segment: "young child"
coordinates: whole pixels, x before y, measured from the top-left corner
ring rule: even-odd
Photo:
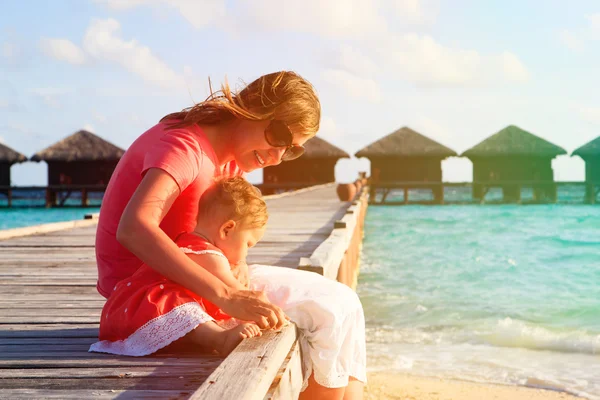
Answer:
[[[132,277],[118,283],[103,309],[100,324],[100,341],[90,346],[90,351],[135,356],[141,356],[151,354],[186,335],[188,340],[225,355],[232,351],[242,339],[261,335],[260,327],[253,323],[238,323],[209,302],[176,283],[167,279],[146,265],[142,265]],[[248,250],[263,237],[268,216],[265,201],[261,198],[260,191],[241,177],[218,180],[200,198],[196,229],[192,232],[180,234],[175,241],[181,250],[201,267],[206,269],[230,287],[241,289],[247,288],[248,267],[245,262]],[[244,281],[236,279],[234,272]],[[233,272],[230,265],[236,266]]]

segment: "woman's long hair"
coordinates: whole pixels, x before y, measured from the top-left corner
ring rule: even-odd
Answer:
[[[197,124],[212,125],[230,121],[234,119],[242,119],[255,121],[274,120],[281,120],[289,126],[297,127],[298,132],[313,137],[319,129],[320,115],[320,102],[314,89],[310,83],[294,72],[282,71],[262,76],[249,84],[237,93],[233,93],[226,81],[221,87],[221,90],[213,92],[210,87],[211,94],[206,100],[184,110],[180,112],[172,113],[162,118],[161,122],[166,121],[171,128],[179,128]]]

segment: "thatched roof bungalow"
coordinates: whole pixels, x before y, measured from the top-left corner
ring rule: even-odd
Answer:
[[[510,125],[461,154],[473,162],[473,179],[474,183],[483,182],[537,182],[546,183],[555,181],[551,163],[552,159],[559,155],[568,153],[564,149],[514,125]],[[517,187],[510,189],[505,188],[505,198],[521,196],[516,191]],[[482,194],[480,188],[475,183],[474,188],[474,197],[479,199]]]
[[[595,203],[597,196],[600,191],[600,136],[575,150],[572,154],[572,156],[579,156],[584,160],[586,165],[585,169],[586,173],[586,202]]]
[[[318,137],[314,137],[305,143],[305,153],[297,159],[274,166],[267,167],[263,169],[263,183],[268,184],[299,184],[307,186],[317,184],[327,183],[335,181],[335,166],[338,160],[342,158],[350,158],[349,154],[341,149]]]
[[[72,135],[37,153],[31,157],[31,161],[45,161],[48,165],[48,185],[66,185],[71,184],[76,185],[107,184],[118,162],[125,151],[92,133],[84,130],[80,130]]]
[[[586,165],[586,181],[589,182],[600,183],[600,136],[584,145],[573,151],[572,156],[579,156],[585,161]]]
[[[0,143],[0,186],[11,186],[11,180],[10,169],[13,164],[19,163],[27,161],[27,157],[24,155]]]
[[[356,153],[356,157],[364,157],[369,159],[371,163],[371,177],[374,182],[442,182],[442,176],[441,161],[448,157],[457,156],[456,152],[449,148],[407,127],[402,127],[396,131],[367,146]]]

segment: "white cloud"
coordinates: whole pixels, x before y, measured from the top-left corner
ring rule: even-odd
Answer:
[[[593,124],[599,124],[600,126],[600,107],[583,107],[579,109],[579,112],[582,118],[586,121]]]
[[[247,28],[283,31],[293,31],[309,33],[327,37],[359,37],[372,34],[383,33],[387,30],[387,24],[385,18],[380,14],[379,1],[349,0],[306,0],[302,1],[290,0],[244,0],[240,2],[240,16]]]
[[[596,14],[587,15],[586,18],[588,20],[589,24],[589,28],[591,35],[592,39],[600,40],[600,13],[594,13]]]
[[[92,115],[94,119],[95,120],[100,123],[103,124],[107,122],[107,117],[102,114],[96,111],[97,110],[92,110]]]
[[[409,120],[408,126],[413,129],[422,134],[434,140],[442,142],[451,143],[453,136],[446,125],[441,124],[430,118],[422,115],[418,115],[413,118]]]
[[[379,49],[383,65],[387,65],[397,77],[420,85],[431,86],[473,86],[490,84],[503,81],[514,82],[528,81],[529,73],[517,56],[509,52],[504,52],[498,55],[482,55],[474,50],[447,47],[437,42],[430,36],[411,33],[409,34],[390,36],[388,41]]]
[[[132,8],[140,5],[152,3],[152,1],[144,0],[94,0],[94,2],[105,5],[106,6],[113,10],[124,10]]]
[[[332,140],[338,139],[342,136],[341,133],[332,117],[326,116],[322,116],[320,123],[320,130],[319,128],[318,136],[328,140],[334,139]]]
[[[38,139],[42,138],[42,135],[36,133],[29,128],[24,125],[20,123],[8,123],[8,124],[0,126],[0,130],[9,134],[9,137],[11,134],[15,134],[20,137],[24,136]]]
[[[328,52],[327,57],[331,59],[328,60],[328,64],[332,64],[335,69],[342,69],[360,76],[368,76],[370,77],[376,74],[380,69],[374,61],[369,57],[356,48],[347,44],[343,44],[336,50]]]
[[[201,28],[209,25],[213,23],[218,23],[224,20],[227,13],[225,0],[95,0],[96,3],[103,4],[113,10],[119,11],[125,10],[144,5],[154,7],[165,6],[176,9],[184,18],[196,28]]]
[[[162,87],[169,88],[184,86],[184,79],[151,52],[149,47],[141,45],[135,39],[125,41],[119,37],[120,31],[120,23],[112,18],[105,20],[94,20],[88,28],[83,39],[83,46],[87,53],[97,59],[110,61],[118,64],[147,81]]]
[[[347,71],[338,69],[325,69],[321,74],[322,78],[331,84],[343,90],[352,97],[366,100],[375,103],[379,103],[381,100],[381,91],[378,83],[371,79],[359,77]]]
[[[594,14],[590,14],[585,16],[588,22],[587,27],[579,29],[575,32],[565,29],[559,32],[559,39],[561,43],[570,49],[576,51],[583,51],[586,46],[586,42],[593,40],[600,40],[600,13],[596,13]]]
[[[0,136],[0,143],[5,143],[5,140],[3,136]]]
[[[82,129],[92,133],[96,133],[94,127],[88,123],[85,123]]]
[[[568,48],[575,51],[583,51],[585,47],[584,42],[579,35],[565,29],[559,33],[559,38],[560,42]]]
[[[7,41],[2,44],[2,57],[10,61],[14,59],[17,55],[19,51],[17,46],[13,43]]]
[[[64,88],[60,88],[46,87],[44,88],[38,88],[30,89],[29,92],[41,98],[46,105],[52,108],[57,109],[63,108],[59,98],[66,94],[74,92],[70,89]]]
[[[504,75],[506,80],[510,82],[527,82],[530,76],[528,71],[522,63],[517,56],[512,53],[505,51],[501,56],[503,67]]]
[[[22,107],[16,103],[4,99],[0,99],[0,110],[2,110],[14,112],[22,111],[23,107]]]
[[[406,23],[413,24],[434,23],[437,17],[438,11],[437,4],[432,4],[431,0],[429,4],[425,4],[425,0],[392,0],[392,5],[396,13],[400,20]]]
[[[42,38],[40,41],[40,46],[43,52],[50,57],[58,60],[67,62],[74,65],[83,65],[86,61],[86,55],[79,47],[72,42],[66,39]]]

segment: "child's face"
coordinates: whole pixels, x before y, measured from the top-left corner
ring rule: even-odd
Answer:
[[[261,240],[265,232],[266,227],[256,228],[247,227],[240,223],[236,223],[233,227],[228,230],[226,234],[221,233],[219,243],[217,245],[228,259],[230,264],[234,265],[240,262],[246,260],[248,249],[254,246],[257,242]]]

